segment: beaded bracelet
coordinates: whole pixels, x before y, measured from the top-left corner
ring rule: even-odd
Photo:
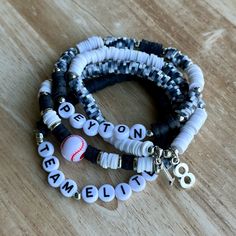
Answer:
[[[69,137],[68,136],[68,132],[63,132],[66,130],[62,128],[63,127],[58,118],[54,119],[55,118],[54,113],[51,109],[50,107],[49,110],[45,111],[44,114],[44,121],[48,126],[50,128],[53,130],[54,134],[58,135],[60,141],[64,140],[65,136]],[[173,172],[175,176],[180,177],[180,184],[182,180],[182,182],[181,186],[184,187],[189,187],[187,183],[185,181],[185,177],[187,177],[191,179],[193,184],[194,180],[195,182],[195,177],[189,173],[188,172],[188,168],[185,163],[181,163],[174,167]],[[197,133],[200,125],[198,124],[203,123],[204,123],[204,119],[201,119],[201,122],[199,122],[199,114],[202,115],[199,112],[197,116],[196,114],[195,116],[195,120],[193,119],[188,121],[187,122],[184,126],[186,128],[183,130],[187,132],[182,132],[182,134],[185,133],[189,134],[189,136],[193,136],[193,132]],[[61,187],[63,185],[62,189],[67,189],[70,184],[68,181],[64,186],[62,183]],[[181,153],[183,150],[183,145],[185,148],[187,142],[185,142],[185,146],[182,143],[179,148],[180,150],[182,146],[182,149]],[[198,108],[194,113],[194,114],[190,113],[190,114],[192,118],[196,112],[197,111],[203,110]],[[182,173],[181,175],[180,171],[180,168],[184,168],[185,172],[184,174]],[[41,86],[41,90],[39,94],[46,93],[44,88],[43,90]],[[198,123],[197,125],[192,123],[195,121],[198,121]],[[42,141],[42,137],[40,134],[38,138]],[[124,195],[124,188],[123,190],[121,186],[121,191]],[[193,69],[193,74],[196,73],[196,69],[195,72]],[[46,152],[49,149],[47,145]],[[53,120],[52,118],[52,114],[54,114],[54,115]],[[80,151],[84,148],[80,147]],[[80,141],[80,145],[81,147],[81,139]],[[82,197],[83,195],[83,190],[82,192]],[[57,127],[60,127],[58,130]],[[47,95],[49,94],[45,94],[43,95]],[[146,159],[148,158],[144,158],[142,159]],[[137,181],[135,181],[136,183],[137,185]],[[80,52],[82,51],[81,49]]]

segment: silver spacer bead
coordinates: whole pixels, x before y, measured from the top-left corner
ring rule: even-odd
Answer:
[[[151,130],[147,130],[146,135],[147,137],[151,137],[154,136],[153,132]]]
[[[76,192],[73,197],[73,199],[77,200],[81,200],[81,193],[77,192]]]
[[[118,164],[118,168],[119,170],[122,166],[122,156],[119,156]]]
[[[67,79],[70,81],[76,79],[77,76],[71,72],[68,72],[67,75]]]
[[[135,157],[133,161],[133,170],[136,171],[137,171],[137,169],[138,157]]]
[[[34,131],[34,132],[36,140],[37,145],[41,144],[44,140],[44,137],[42,133],[41,133],[37,130]]]
[[[58,126],[62,123],[61,122],[60,120],[59,122],[57,122],[53,124],[49,127],[52,132],[57,126]]]
[[[97,164],[100,165],[101,158],[102,152],[99,152],[99,153],[97,157]]]
[[[66,102],[66,99],[64,97],[60,97],[59,96],[58,101],[60,104]]]
[[[164,150],[163,153],[163,157],[166,158],[171,158],[172,156],[172,151],[168,149],[166,150]]]

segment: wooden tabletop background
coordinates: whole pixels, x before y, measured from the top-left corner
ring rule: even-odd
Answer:
[[[0,97],[0,235],[147,235],[236,235],[236,172],[236,81],[235,77],[236,63],[236,0],[172,1],[162,1],[92,0],[67,1],[59,0],[0,0],[0,76],[1,80]],[[119,202],[115,200],[106,205],[99,201],[91,205],[63,198],[58,191],[48,186],[45,173],[41,168],[41,159],[37,154],[33,131],[39,116],[37,96],[38,87],[43,80],[49,79],[53,64],[63,50],[92,35],[101,35],[130,36],[140,39],[144,38],[176,47],[191,57],[204,71],[206,82],[204,96],[207,103],[208,121],[182,158],[189,164],[191,171],[197,176],[197,182],[194,188],[188,191],[182,190],[176,182],[172,188],[168,186],[166,179],[161,174],[156,182],[148,183],[146,189],[140,193],[134,194],[128,202]],[[125,123],[129,125],[141,122],[147,126],[155,120],[155,104],[149,93],[138,84],[131,81],[105,89],[95,95],[106,117],[115,123]],[[94,184],[98,186],[106,182],[114,185],[120,182],[128,180],[133,172],[104,170],[83,160],[77,165],[61,160],[57,145],[57,154],[60,158],[61,168],[67,176],[76,180],[81,188],[87,184]],[[107,150],[113,150],[99,138],[86,140],[98,147]],[[78,111],[83,111],[78,106]]]

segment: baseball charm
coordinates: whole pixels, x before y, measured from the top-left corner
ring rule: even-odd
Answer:
[[[65,139],[61,145],[61,153],[64,158],[69,161],[76,162],[78,162],[84,158],[84,154],[86,150],[87,146],[87,144],[86,142],[81,136],[77,135],[71,135]]]

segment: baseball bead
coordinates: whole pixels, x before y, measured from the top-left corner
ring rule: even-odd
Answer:
[[[80,136],[78,135],[71,135],[65,139],[61,145],[61,153],[64,158],[69,161],[76,162],[77,162],[83,159],[85,151],[86,151],[87,145],[86,141]]]

